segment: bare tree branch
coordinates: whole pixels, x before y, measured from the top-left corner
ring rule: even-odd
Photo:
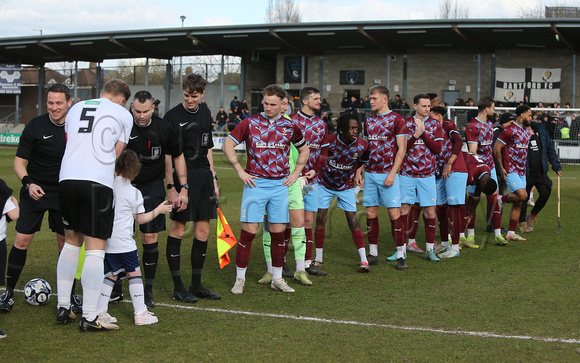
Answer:
[[[294,0],[269,0],[267,9],[266,10],[266,21],[269,23],[301,23],[301,17],[300,10],[297,4]]]
[[[439,4],[439,19],[465,19],[469,18],[469,9],[462,3],[457,0],[441,0]]]
[[[524,6],[518,3],[518,16],[521,18],[544,18],[548,17],[555,18],[575,18],[579,17],[580,11],[579,4],[578,2],[560,1],[554,2],[551,4],[546,4],[542,1],[537,1],[536,5]]]

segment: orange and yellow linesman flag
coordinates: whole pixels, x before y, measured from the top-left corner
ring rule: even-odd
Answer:
[[[221,269],[222,268],[231,262],[228,254],[228,252],[233,246],[234,247],[237,241],[229,225],[220,208],[218,206],[217,210],[218,214],[217,227],[217,241],[218,261]]]

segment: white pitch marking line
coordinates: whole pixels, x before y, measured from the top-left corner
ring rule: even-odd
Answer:
[[[457,335],[480,336],[478,337],[529,340],[548,342],[555,342],[575,344],[580,344],[580,340],[576,339],[552,338],[539,337],[516,335],[506,335],[487,332],[480,332],[457,330],[450,330],[403,326],[387,324],[367,323],[354,321],[331,319],[326,319],[311,317],[286,315],[267,313],[260,313],[245,311],[231,310],[212,308],[204,308],[189,306],[178,305],[162,303],[156,303],[155,306],[161,306],[184,309],[224,313],[244,315],[264,317],[281,318],[286,319],[327,323],[387,328],[391,329],[400,330],[418,331]],[[127,299],[123,302],[130,302]]]
[[[450,330],[427,328],[406,326],[402,326],[387,324],[367,323],[355,321],[332,319],[327,319],[311,317],[265,313],[259,313],[255,312],[210,308],[204,308],[163,303],[155,303],[155,306],[162,306],[181,309],[193,310],[253,316],[279,318],[303,321],[310,321],[335,324],[387,328],[395,330],[420,331],[444,334],[475,336],[489,338],[515,339],[520,340],[529,340],[545,342],[554,342],[574,344],[580,344],[580,340],[576,339],[555,338],[545,337],[539,337],[520,335],[507,335],[488,332],[482,332],[458,330]],[[131,303],[131,300],[123,300],[124,303]],[[21,290],[14,290],[17,292],[24,292]]]

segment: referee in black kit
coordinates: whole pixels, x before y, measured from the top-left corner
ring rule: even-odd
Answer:
[[[167,198],[163,179],[167,179],[169,198],[173,203],[177,211],[182,211],[187,207],[188,201],[187,189],[182,189],[180,193],[175,192],[175,189],[170,188],[173,184],[172,161],[174,163],[179,185],[187,184],[187,176],[185,160],[180,150],[178,134],[171,123],[154,115],[155,105],[152,95],[147,91],[140,91],[135,94],[131,109],[134,119],[134,123],[127,148],[134,151],[138,154],[142,166],[139,175],[131,182],[143,194],[145,213],[154,209]],[[152,290],[156,273],[159,255],[158,242],[158,233],[166,229],[166,222],[165,215],[161,214],[150,222],[139,226],[143,244],[143,270],[145,281],[145,302],[148,308],[154,307]]]
[[[204,95],[207,83],[203,77],[197,74],[188,74],[183,81],[183,102],[174,107],[164,115],[164,120],[172,123],[179,136],[187,168],[188,181],[192,184],[190,189],[188,184],[175,185],[175,189],[181,192],[188,188],[188,207],[180,213],[175,210],[170,214],[171,224],[167,244],[166,255],[174,284],[173,299],[183,302],[192,303],[196,302],[198,298],[214,300],[222,299],[220,295],[213,293],[202,285],[201,279],[208,243],[210,220],[217,218],[217,198],[219,194],[216,175],[213,168],[212,139],[213,121],[210,111],[205,103],[201,102]],[[180,268],[181,256],[181,244],[186,225],[190,221],[194,221],[194,238],[192,244],[190,259],[192,273],[191,284],[187,290],[182,281]]]
[[[22,133],[14,161],[14,169],[17,176],[22,181],[22,187],[20,191],[20,216],[16,223],[17,236],[8,258],[7,283],[6,291],[0,298],[0,310],[10,311],[13,304],[13,293],[27,259],[27,250],[33,240],[35,233],[41,229],[44,213],[48,212],[49,227],[56,235],[56,239],[59,251],[62,250],[65,240],[58,193],[59,173],[66,144],[66,137],[64,129],[65,119],[72,102],[70,90],[65,84],[52,84],[47,91],[47,113],[32,119],[25,127]],[[80,300],[73,294],[71,298],[71,304],[75,313],[81,309]]]

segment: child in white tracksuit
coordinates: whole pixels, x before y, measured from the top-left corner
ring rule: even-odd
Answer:
[[[115,212],[113,230],[111,237],[107,242],[105,253],[105,277],[98,304],[99,318],[111,324],[117,322],[117,319],[108,314],[107,310],[111,292],[120,272],[125,272],[129,280],[129,290],[133,304],[135,325],[148,325],[158,322],[158,318],[148,311],[144,301],[144,290],[136,243],[133,237],[133,225],[135,220],[140,224],[149,222],[160,214],[169,214],[172,206],[165,201],[152,211],[145,214],[142,195],[140,191],[131,185],[131,181],[138,175],[141,167],[137,154],[131,150],[127,150],[118,158],[115,168],[116,176],[114,180],[113,188]]]

